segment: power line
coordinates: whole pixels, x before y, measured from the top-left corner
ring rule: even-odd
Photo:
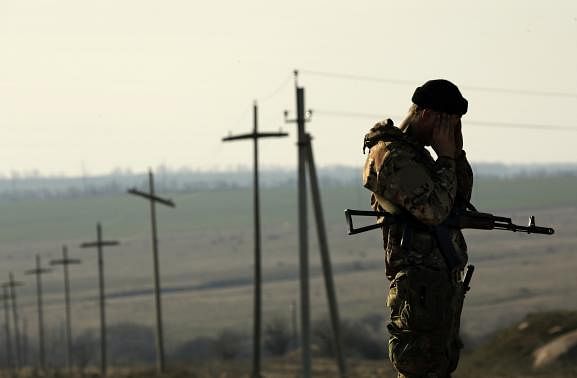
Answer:
[[[407,80],[386,78],[333,72],[326,72],[310,70],[300,70],[299,72],[313,76],[333,78],[349,80],[374,82],[405,85],[419,85],[419,82],[412,80]],[[461,85],[459,87],[467,90],[487,92],[534,96],[553,97],[560,97],[577,99],[577,93],[550,91],[542,91],[492,87]]]
[[[531,124],[521,123],[501,122],[468,120],[467,120],[464,123],[476,126],[482,126],[500,128],[533,129],[543,131],[560,131],[577,132],[577,128],[573,127],[555,125],[541,124]],[[355,112],[324,110],[314,109],[314,115],[321,115],[337,117],[360,118],[380,120],[387,118],[387,117],[381,114],[375,114]],[[394,116],[387,116],[400,119],[404,117]]]
[[[413,85],[418,83],[412,80],[407,80],[375,77],[360,75],[340,73],[328,72],[315,71],[309,70],[299,70],[299,72],[313,76],[336,78],[351,80],[362,81],[377,82],[393,84],[406,84]]]
[[[260,103],[266,102],[278,95],[287,85],[292,79],[293,75],[292,74],[286,76],[282,81],[273,91],[269,92],[266,96],[258,97]],[[232,125],[236,128],[241,123],[245,121],[249,113],[253,108],[252,106],[253,102],[251,102],[251,105],[246,107],[244,111],[239,117]]]
[[[293,75],[287,75],[279,85],[276,89],[266,95],[266,96],[259,98],[259,102],[262,103],[267,101],[279,94],[283,88],[284,89],[286,85],[290,82],[293,77]]]

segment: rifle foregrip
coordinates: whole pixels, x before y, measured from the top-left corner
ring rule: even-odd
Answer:
[[[463,229],[479,229],[490,230],[495,228],[495,220],[493,216],[489,214],[479,213],[468,213],[468,214],[457,217],[457,227]]]

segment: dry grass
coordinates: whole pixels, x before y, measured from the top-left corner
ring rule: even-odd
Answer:
[[[249,191],[214,193],[195,201],[203,193],[174,197],[180,208],[160,213],[160,233],[163,287],[167,290],[163,296],[167,349],[173,350],[185,340],[203,335],[212,337],[226,327],[248,330],[252,328],[252,224]],[[536,215],[538,224],[555,226],[557,233],[552,237],[537,235],[523,235],[498,231],[466,231],[472,261],[477,267],[463,315],[463,331],[477,340],[520,319],[529,312],[562,308],[577,309],[577,261],[574,257],[577,250],[577,208],[574,203],[574,187],[555,185],[543,179],[549,195],[541,201],[523,196],[521,203],[525,205],[533,203],[536,210],[520,210],[515,204],[516,192],[505,190],[506,183],[494,183],[495,197],[476,201],[482,210],[493,210],[506,207],[512,210],[498,210],[498,215],[511,215],[516,222],[523,223],[528,215]],[[95,221],[103,220],[106,238],[122,240],[123,246],[105,251],[107,293],[112,294],[150,287],[152,272],[147,212],[143,206],[120,196],[116,198],[101,198],[50,202],[0,204],[10,223],[0,231],[0,254],[6,271],[13,269],[21,280],[21,272],[30,268],[33,254],[43,250],[45,259],[58,257],[63,240],[70,245],[72,257],[83,258],[83,264],[72,269],[74,333],[78,334],[85,329],[98,327],[96,263],[95,253],[74,249],[79,242],[93,238]],[[342,318],[357,319],[367,314],[384,314],[384,297],[387,285],[383,272],[383,257],[379,232],[350,237],[345,235],[342,209],[346,207],[368,207],[366,190],[329,190],[323,192],[330,248]],[[289,305],[299,297],[295,190],[263,191],[263,271],[266,279],[263,288],[264,321],[279,315],[288,315]],[[152,293],[108,298],[107,316],[110,324],[129,321],[150,326],[154,325]],[[47,328],[60,327],[63,317],[62,276],[60,272],[45,276]],[[317,245],[311,231],[311,294],[313,319],[325,317],[327,308]],[[33,337],[36,333],[36,314],[34,285],[30,282],[19,290],[22,316],[28,319],[28,332]],[[550,197],[557,197],[564,207],[554,207]],[[555,194],[558,189],[566,191],[568,195]],[[212,288],[195,287],[212,283]],[[530,184],[523,180],[518,189]],[[481,186],[482,194],[491,192]]]
[[[209,361],[191,366],[172,367],[160,378],[251,378],[249,361]],[[577,367],[556,368],[540,371],[517,370],[513,368],[494,369],[476,366],[472,367],[469,360],[471,356],[464,356],[461,365],[453,377],[460,378],[571,378],[577,377]],[[396,373],[387,361],[348,360],[349,378],[396,378]],[[290,359],[278,359],[265,361],[262,368],[262,378],[300,378],[300,362]],[[314,358],[312,376],[316,378],[330,378],[339,377],[334,361],[327,359]],[[148,368],[131,368],[129,369],[115,369],[110,371],[109,378],[157,378],[155,370]],[[75,374],[69,375],[62,372],[48,372],[43,378],[100,378],[99,374],[95,371],[82,374]],[[24,372],[18,376],[24,378],[41,377],[28,372]]]

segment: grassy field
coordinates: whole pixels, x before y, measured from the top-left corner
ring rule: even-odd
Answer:
[[[80,250],[78,244],[96,238],[95,222],[102,221],[105,238],[121,240],[121,246],[105,250],[106,282],[109,297],[107,310],[110,323],[129,321],[150,326],[154,324],[151,284],[152,269],[148,209],[144,201],[128,195],[115,195],[107,197],[0,202],[0,256],[3,262],[1,273],[6,279],[11,271],[27,285],[19,289],[20,303],[31,334],[35,335],[36,316],[34,282],[24,271],[33,267],[33,255],[40,254],[44,261],[59,257],[62,243],[69,245],[71,256],[83,259],[83,265],[71,267],[75,331],[98,327],[96,255],[94,250]],[[577,247],[577,177],[542,177],[544,178],[478,179],[473,201],[479,209],[513,217],[515,222],[524,224],[528,215],[536,215],[538,224],[555,226],[557,233],[552,237],[499,232],[467,231],[471,260],[477,267],[464,315],[464,330],[473,340],[480,340],[494,330],[517,320],[533,310],[577,307],[576,251]],[[161,262],[167,342],[172,349],[191,337],[215,334],[226,327],[250,330],[252,307],[252,199],[250,189],[172,194],[177,209],[159,208]],[[323,202],[341,312],[343,317],[352,319],[383,312],[386,284],[383,272],[383,257],[379,232],[346,237],[343,208],[368,208],[368,192],[361,187],[339,188],[322,188]],[[296,191],[293,187],[262,190],[264,300],[265,321],[276,316],[287,316],[291,303],[298,300],[298,244],[296,215]],[[311,293],[313,318],[325,318],[327,309],[318,251],[311,217]],[[44,277],[46,288],[46,317],[49,327],[60,327],[63,319],[62,276],[59,269]]]

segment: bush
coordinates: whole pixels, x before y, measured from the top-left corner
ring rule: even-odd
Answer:
[[[121,323],[108,327],[107,335],[108,341],[108,353],[111,364],[122,366],[132,365],[140,363],[153,363],[156,358],[156,342],[154,333],[152,328],[131,323]]]
[[[95,336],[93,331],[85,331],[74,339],[72,345],[72,358],[73,364],[79,368],[82,371],[91,364],[96,365],[99,361],[100,357],[99,344],[99,339]]]
[[[107,327],[107,353],[110,365],[124,366],[135,365],[145,363],[154,363],[156,356],[155,338],[152,328],[130,323],[121,323]],[[98,365],[100,362],[100,333],[93,330],[88,330],[79,335],[73,340],[72,357],[74,364],[82,370],[91,365]]]
[[[382,330],[382,316],[379,323],[375,317],[368,317],[358,321],[354,321],[342,320],[340,327],[341,339],[344,351],[346,355],[370,359],[384,359],[386,355],[384,333]],[[336,353],[331,323],[327,318],[314,322],[312,329],[312,336],[313,342],[316,346],[320,355],[330,357],[334,357]]]
[[[248,349],[248,340],[245,335],[237,331],[230,329],[225,329],[220,332],[215,341],[214,348],[216,356],[224,360],[231,360],[239,357],[248,355],[247,351]]]
[[[175,351],[174,356],[176,360],[184,362],[192,360],[206,360],[214,358],[216,355],[216,343],[215,339],[206,337],[199,337],[188,341],[183,344]]]
[[[276,317],[264,326],[264,347],[266,351],[275,356],[280,356],[284,355],[289,351],[292,340],[293,342],[288,321],[284,318],[280,317]]]

